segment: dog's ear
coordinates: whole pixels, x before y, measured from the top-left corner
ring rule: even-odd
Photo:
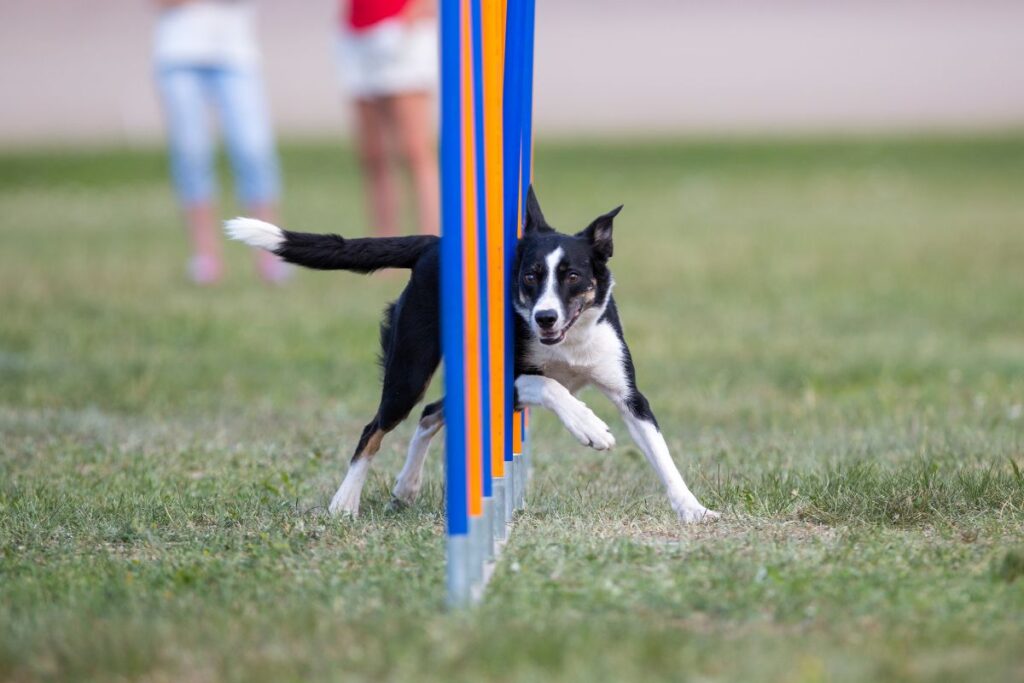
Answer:
[[[553,230],[546,221],[542,212],[532,185],[528,188],[526,204],[526,214],[524,228],[524,234],[528,234],[532,232],[549,232]]]
[[[576,235],[588,241],[594,254],[598,259],[606,261],[613,256],[613,242],[612,238],[613,226],[613,221],[624,206],[620,206],[597,218],[585,229]]]

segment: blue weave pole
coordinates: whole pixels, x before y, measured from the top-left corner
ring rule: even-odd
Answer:
[[[449,605],[463,606],[470,600],[468,479],[466,458],[465,371],[465,321],[463,307],[464,274],[463,257],[462,134],[460,27],[460,0],[440,0],[441,50],[441,86],[440,90],[441,120],[440,142],[441,188],[441,305],[442,343],[444,348],[445,416],[447,427],[445,443],[446,510],[447,520],[447,591]]]
[[[506,10],[506,27],[503,92],[503,134],[504,227],[506,272],[512,273],[519,228],[521,197],[526,195],[520,188],[521,166],[522,71],[522,29],[524,21],[524,0],[508,0]],[[504,451],[508,481],[504,514],[506,521],[511,522],[518,494],[516,487],[521,478],[517,477],[514,461],[512,415],[514,411],[514,335],[515,323],[513,307],[509,305],[506,312],[506,415],[509,420]],[[512,297],[512,283],[510,277],[510,290],[507,296]]]

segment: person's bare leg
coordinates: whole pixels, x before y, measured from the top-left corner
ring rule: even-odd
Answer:
[[[275,254],[261,249],[255,249],[254,252],[260,277],[266,282],[272,284],[280,284],[287,280],[292,274],[291,268]],[[247,207],[247,215],[272,224],[277,224],[278,213],[276,205],[269,204],[257,204]]]
[[[219,228],[215,210],[216,185],[213,167],[213,140],[207,117],[206,83],[203,72],[189,66],[160,69],[157,80],[167,126],[171,170],[192,252],[188,264],[188,273],[193,282],[204,286],[217,282],[223,274]]]
[[[192,243],[193,255],[189,264],[190,277],[195,282],[202,285],[213,284],[220,280],[223,274],[223,267],[218,225],[213,204],[208,202],[190,204],[184,208],[186,226]]]
[[[416,199],[416,208],[419,231],[426,234],[438,234],[440,218],[439,173],[433,122],[431,114],[432,96],[427,92],[406,93],[390,98],[398,135],[401,152],[409,170]]]
[[[388,111],[387,101],[381,98],[355,100],[357,145],[368,198],[369,217],[372,231],[381,236],[397,234],[399,208],[395,174],[390,162],[387,143]]]

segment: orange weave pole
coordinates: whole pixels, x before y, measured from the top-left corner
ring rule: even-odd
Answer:
[[[483,86],[487,237],[487,287],[489,342],[489,401],[491,420],[491,449],[492,477],[505,476],[505,362],[506,275],[504,266],[503,203],[503,129],[504,19],[506,8],[505,0],[482,0]]]
[[[464,310],[466,325],[465,386],[467,438],[466,443],[469,517],[481,517],[483,510],[482,432],[483,428],[481,377],[482,367],[481,346],[479,242],[477,216],[476,153],[474,116],[465,114],[462,118],[462,155],[464,274],[465,291]],[[460,33],[462,112],[473,112],[474,102],[470,23],[468,19],[462,22]],[[462,0],[462,17],[470,17],[469,0]]]
[[[513,450],[513,454],[522,454],[523,450],[523,442],[522,438],[523,432],[523,411],[516,411],[513,415],[513,432],[512,436]]]

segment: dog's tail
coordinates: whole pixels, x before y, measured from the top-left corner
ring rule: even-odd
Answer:
[[[415,236],[372,238],[346,238],[333,234],[320,234],[293,232],[263,221],[249,218],[236,218],[225,223],[225,231],[229,237],[274,253],[287,262],[315,269],[328,270],[346,270],[361,273],[367,273],[386,268],[412,268],[423,254],[439,241],[437,236]]]

